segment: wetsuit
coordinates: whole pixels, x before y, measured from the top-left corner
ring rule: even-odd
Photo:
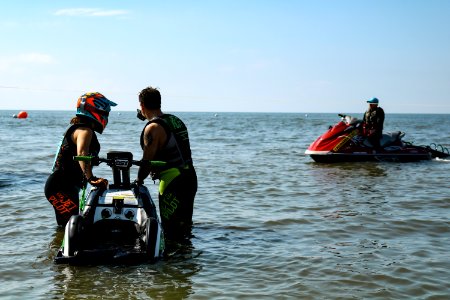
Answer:
[[[380,140],[382,136],[383,127],[385,116],[384,111],[381,107],[377,107],[373,109],[368,109],[365,113],[363,118],[364,130],[364,134],[368,139],[375,149],[381,148],[380,144]]]
[[[163,227],[166,240],[173,241],[178,241],[189,237],[191,233],[193,209],[195,195],[197,191],[197,176],[192,161],[191,152],[187,128],[183,122],[175,115],[165,114],[148,122],[144,128],[141,135],[141,146],[144,150],[144,135],[145,127],[152,123],[157,123],[163,127],[167,135],[167,140],[165,145],[156,155],[153,159],[168,162],[167,166],[157,172],[152,174],[152,179],[160,179],[159,190],[159,208]]]
[[[60,146],[56,155],[52,173],[48,178],[44,189],[47,200],[51,203],[55,211],[57,224],[63,226],[67,223],[71,216],[78,213],[79,205],[79,191],[86,184],[83,172],[78,162],[73,160],[73,156],[77,156],[77,145],[72,141],[71,134],[78,128],[87,126],[84,124],[74,124],[69,127],[63,136]],[[90,155],[98,155],[101,148],[96,135],[94,131],[89,149]]]

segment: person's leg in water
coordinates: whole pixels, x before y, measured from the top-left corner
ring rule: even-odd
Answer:
[[[381,136],[382,135],[374,134],[368,137],[369,141],[372,145],[374,149],[374,150],[378,151],[382,150],[380,143],[381,137]]]
[[[56,221],[59,226],[65,226],[71,216],[78,213],[79,205],[79,188],[74,185],[70,185],[70,181],[56,173],[51,174],[47,180],[45,187],[45,195],[47,199],[52,205],[55,211]]]
[[[194,168],[190,170],[183,170],[181,174],[171,182],[159,197],[159,207],[161,216],[161,220],[164,231],[165,239],[168,243],[173,242],[182,242],[187,240],[191,237],[192,221],[194,199],[197,189],[197,179]]]

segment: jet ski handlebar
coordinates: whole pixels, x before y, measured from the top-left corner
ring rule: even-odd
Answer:
[[[106,163],[109,167],[125,168],[129,168],[133,165],[140,166],[145,164],[149,164],[149,166],[154,168],[163,167],[167,165],[167,163],[163,161],[156,161],[148,160],[150,161],[140,160],[135,160],[124,158],[103,158],[96,156],[73,156],[74,161],[80,161],[89,162],[93,165],[97,166],[101,163]]]

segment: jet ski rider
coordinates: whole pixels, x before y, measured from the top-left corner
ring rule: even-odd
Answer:
[[[56,219],[58,225],[63,226],[67,223],[71,216],[78,213],[79,207],[79,193],[80,189],[85,188],[87,182],[94,186],[105,189],[109,182],[103,178],[98,178],[93,175],[91,164],[86,162],[78,162],[73,160],[73,156],[80,155],[98,155],[100,147],[95,131],[101,134],[105,128],[108,122],[108,116],[112,106],[116,106],[117,104],[109,100],[100,93],[95,92],[83,94],[78,100],[76,116],[70,120],[70,124],[63,137],[55,157],[52,173],[48,178],[45,187],[45,194],[47,199],[52,205],[55,211]]]
[[[379,150],[381,148],[380,144],[380,140],[382,136],[383,126],[385,117],[384,110],[378,106],[379,102],[378,98],[373,98],[368,100],[369,108],[365,113],[363,119],[363,135],[367,137],[369,141],[373,146],[375,150]]]
[[[197,175],[192,161],[190,145],[187,128],[180,118],[170,114],[166,114],[161,111],[161,96],[158,89],[149,87],[142,90],[139,95],[140,109],[137,116],[142,120],[148,120],[141,134],[140,143],[143,150],[143,161],[153,160],[164,161],[169,164],[162,169],[153,169],[148,165],[140,166],[135,183],[141,184],[150,173],[153,180],[159,179],[159,207],[166,243],[168,244],[188,241],[191,234],[194,199],[197,191]]]

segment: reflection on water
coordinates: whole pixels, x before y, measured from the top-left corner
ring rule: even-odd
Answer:
[[[153,264],[118,265],[86,266],[55,265],[51,292],[47,295],[65,299],[86,298],[91,298],[93,294],[98,295],[110,299],[127,299],[131,297],[133,299],[145,298],[154,299],[185,299],[194,293],[192,289],[192,281],[191,277],[197,274],[201,271],[202,267],[196,263],[195,259],[200,254],[192,247],[187,246],[182,248],[175,254],[168,258]],[[51,246],[58,244],[62,236],[58,233]]]
[[[353,178],[365,177],[369,181],[375,180],[373,178],[379,177],[383,177],[387,176],[386,168],[385,163],[373,162],[347,163],[339,163],[327,164],[310,162],[309,165],[314,176],[320,179],[330,181],[338,181],[342,182],[343,178],[350,180]]]

